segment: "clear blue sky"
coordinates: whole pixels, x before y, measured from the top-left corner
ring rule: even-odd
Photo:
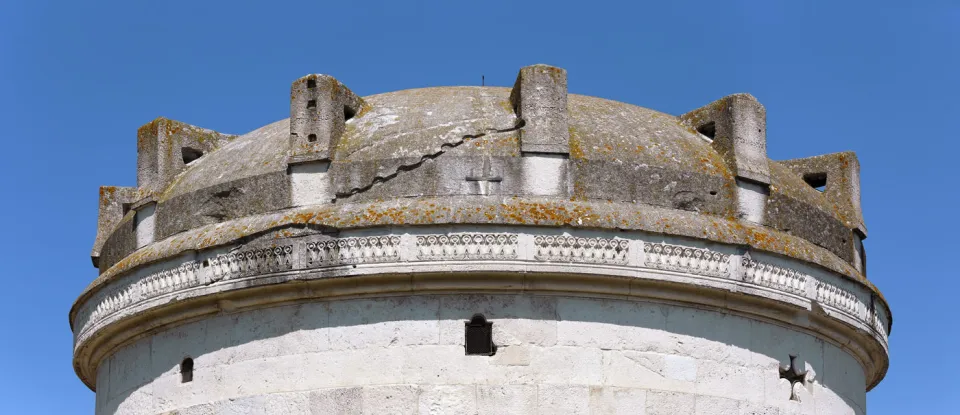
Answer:
[[[331,73],[361,95],[425,86],[477,85],[484,74],[488,85],[511,85],[520,66],[543,62],[568,69],[570,92],[616,99],[677,115],[733,92],[751,92],[768,108],[768,155],[776,160],[847,150],[857,151],[862,164],[863,207],[870,234],[866,241],[871,279],[883,290],[894,312],[890,369],[885,380],[869,394],[869,414],[956,414],[960,341],[954,316],[960,284],[958,233],[958,146],[960,2],[818,1],[782,6],[779,1],[533,2],[473,1],[399,2],[265,2],[270,6],[242,6],[235,2],[197,1],[140,2],[12,1],[0,1],[0,196],[2,275],[0,413],[87,414],[94,410],[93,394],[73,375],[67,313],[75,297],[97,275],[88,258],[96,227],[98,185],[135,185],[136,128],[160,115],[224,132],[241,133],[288,116],[289,83],[305,73]]]

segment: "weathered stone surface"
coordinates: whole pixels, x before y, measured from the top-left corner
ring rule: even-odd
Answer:
[[[137,179],[138,187],[147,192],[160,192],[168,186],[172,178],[185,169],[187,164],[220,147],[232,140],[235,136],[224,134],[160,117],[138,129],[138,162]]]
[[[860,164],[855,154],[851,152],[843,152],[798,159],[779,161],[785,166],[793,170],[812,186],[817,185],[824,186],[822,194],[827,200],[846,227],[860,233],[864,239],[868,235],[863,219],[860,196]]]
[[[560,154],[570,153],[567,114],[567,77],[565,69],[539,64],[521,68],[510,96],[510,101],[518,117],[524,121],[525,125],[520,131],[521,151],[526,152]]]
[[[766,151],[766,109],[750,94],[733,94],[679,117],[685,125],[712,139],[712,146],[724,159],[737,177],[763,184],[769,184],[770,176]]]
[[[129,211],[132,204],[141,198],[137,188],[125,187],[103,186],[100,189],[97,232],[93,248],[91,252],[91,258],[95,267],[99,267],[100,254],[104,243],[106,239],[114,230],[117,225]]]
[[[293,82],[291,87],[290,114],[290,156],[292,162],[329,160],[334,153],[344,132],[346,120],[361,111],[363,101],[351,91],[330,75],[311,74],[303,77]]]
[[[98,398],[110,403],[106,407],[132,408],[134,403],[149,399],[158,411],[214,409],[220,411],[263,410],[265,404],[283,408],[311,408],[301,413],[439,413],[589,413],[688,413],[725,414],[738,408],[753,414],[789,402],[789,389],[764,395],[766,379],[778,379],[778,362],[798,345],[815,343],[814,337],[757,320],[744,320],[746,330],[726,337],[718,327],[728,327],[730,316],[715,312],[633,301],[522,295],[440,295],[328,301],[253,310],[180,326],[122,348],[106,361],[98,377]],[[539,323],[513,332],[513,342],[530,348],[530,364],[504,365],[493,357],[464,356],[462,346],[448,344],[436,331],[448,321],[462,325],[461,313],[486,304],[506,311],[490,320],[496,325],[510,322],[509,316],[524,316]],[[802,349],[810,368],[827,368],[822,380],[814,383],[819,408],[838,410],[860,407],[864,398],[862,370],[853,358],[835,346],[819,342],[819,354]],[[685,323],[666,326],[662,351],[602,350],[588,337],[558,345],[543,342],[543,328],[570,324],[583,334],[627,324],[663,328],[663,317],[679,316]],[[185,355],[196,359],[193,382],[182,385],[176,367]],[[741,339],[748,358],[735,358],[716,345],[728,337]],[[816,414],[813,399],[797,413]],[[756,367],[755,362],[774,363]]]
[[[566,94],[566,71],[541,64],[521,69],[514,88],[450,87],[402,91],[359,98],[329,75],[311,75],[295,81],[291,89],[291,117],[235,138],[160,118],[140,130],[137,188],[104,189],[93,257],[102,274],[80,295],[69,316],[75,337],[74,366],[82,380],[97,391],[96,408],[102,414],[304,413],[411,414],[625,413],[770,414],[865,413],[865,391],[883,379],[888,363],[889,306],[866,278],[857,161],[848,153],[774,163],[765,156],[765,110],[751,95],[733,95],[679,117],[608,100]],[[480,313],[492,324],[493,355],[465,354],[465,322]],[[179,373],[186,357],[194,367],[189,382]]]
[[[220,223],[270,210],[281,210],[291,205],[291,181],[285,172],[274,172],[266,174],[246,177],[236,180],[211,186],[198,191],[175,196],[158,203],[157,214],[157,239],[162,239],[175,234],[202,226]]]

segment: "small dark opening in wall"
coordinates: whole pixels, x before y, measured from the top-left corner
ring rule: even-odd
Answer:
[[[311,80],[307,80],[307,88],[315,88],[316,86],[316,80],[310,79]]]
[[[827,173],[809,173],[804,175],[803,176],[803,180],[809,185],[820,192],[824,192],[827,182]]]
[[[180,365],[181,383],[187,383],[193,381],[193,373],[194,363],[192,358],[188,357],[184,358]]]
[[[711,121],[698,127],[697,130],[699,133],[711,139],[711,140],[715,138],[716,129],[715,122]]]
[[[345,121],[351,119],[355,116],[355,111],[346,106],[344,106],[344,119]]]
[[[181,149],[182,157],[184,164],[188,164],[198,159],[203,156],[203,152],[200,150],[188,147],[184,147]]]
[[[469,355],[490,356],[495,354],[496,348],[492,340],[492,322],[488,322],[482,314],[474,314],[469,322],[465,322],[465,354]]]
[[[132,204],[133,203],[122,203],[121,205],[122,209],[122,213],[124,216],[131,210]]]
[[[315,108],[316,106],[316,100],[309,100],[307,103],[307,108]]]
[[[308,142],[315,142],[317,139],[317,135],[315,134],[309,134],[308,137]]]

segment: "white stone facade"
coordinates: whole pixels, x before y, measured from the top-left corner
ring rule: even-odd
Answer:
[[[292,414],[717,414],[865,414],[864,370],[852,356],[829,342],[773,324],[724,313],[642,301],[524,294],[520,295],[423,295],[312,302],[220,315],[167,330],[120,349],[99,368],[97,414],[200,414],[223,413]],[[493,357],[464,355],[464,322],[479,311],[492,320],[497,351]],[[799,355],[815,373],[813,382],[800,388],[800,401],[790,400],[791,384],[779,377],[778,366],[787,364],[789,354]],[[181,383],[178,365],[185,356],[195,359],[193,382]]]
[[[310,236],[206,251],[139,268],[82,301],[74,316],[78,373],[92,373],[90,381],[97,390],[97,414],[358,413],[653,414],[666,413],[731,414],[865,414],[865,392],[885,371],[889,313],[871,300],[870,291],[844,277],[795,260],[725,245],[653,234],[508,227],[421,227],[373,229],[331,237]],[[496,353],[492,357],[464,355],[464,322],[477,312],[493,322]],[[792,354],[806,375],[798,384],[781,378],[780,368],[788,365]],[[192,382],[182,383],[178,365],[189,356],[196,363]]]

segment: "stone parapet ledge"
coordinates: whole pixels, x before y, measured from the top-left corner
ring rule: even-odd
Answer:
[[[731,245],[639,232],[610,232],[553,228],[463,226],[455,227],[387,227],[332,235],[304,234],[190,252],[129,271],[77,302],[71,320],[75,335],[75,367],[82,380],[92,387],[96,363],[116,348],[141,335],[215,313],[313,299],[451,292],[516,292],[643,299],[707,307],[777,322],[815,335],[848,350],[866,369],[869,388],[881,381],[886,369],[890,313],[870,289],[835,273],[797,260]]]

